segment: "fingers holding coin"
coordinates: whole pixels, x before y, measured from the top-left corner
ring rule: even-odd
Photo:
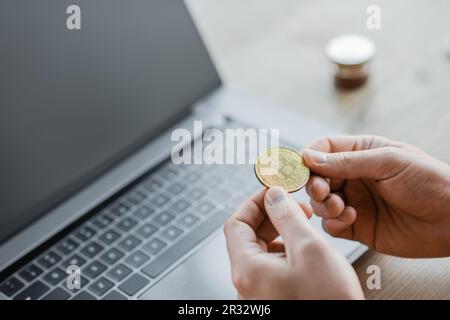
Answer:
[[[301,155],[295,151],[288,148],[279,147],[267,150],[259,156],[255,164],[255,173],[259,181],[267,188],[278,186],[282,187],[289,192],[294,192],[305,186],[306,191],[310,198],[310,204],[300,203],[300,207],[309,219],[314,214],[323,218],[322,222],[324,230],[333,236],[342,237],[350,239],[353,237],[351,226],[356,218],[356,210],[350,206],[346,206],[344,199],[340,192],[345,185],[345,180],[339,179],[331,179],[312,174]],[[258,237],[262,239],[269,245],[279,235],[268,217],[261,224],[257,231]]]

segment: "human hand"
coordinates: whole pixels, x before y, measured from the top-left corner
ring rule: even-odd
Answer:
[[[311,198],[311,203],[315,213],[323,219],[323,229],[333,236],[360,241],[376,251],[404,257],[435,257],[450,256],[450,167],[413,146],[374,136],[335,136],[316,140],[303,151],[304,159],[314,174],[308,183],[306,189]]]
[[[242,205],[227,222],[224,228],[231,265],[233,283],[237,290],[240,298],[249,299],[360,299],[364,298],[360,284],[353,269],[346,259],[327,243],[320,233],[313,228],[308,219],[312,214],[312,208],[306,204],[299,204],[281,188],[274,188],[260,191]],[[284,242],[277,239],[280,234]]]

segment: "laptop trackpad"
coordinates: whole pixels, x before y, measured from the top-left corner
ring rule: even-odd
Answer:
[[[158,283],[142,295],[139,299],[234,299],[238,296],[232,285],[230,271],[230,265],[226,249],[223,232],[218,232],[216,235],[209,239],[207,244],[200,248],[200,250],[183,262]]]

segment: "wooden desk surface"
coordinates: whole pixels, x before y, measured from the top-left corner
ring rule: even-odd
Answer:
[[[188,4],[225,82],[271,100],[282,106],[327,124],[345,132],[377,134],[414,144],[450,164],[450,41],[450,2],[445,0],[428,1],[424,0],[348,0],[344,1],[326,0],[187,0]],[[364,288],[367,276],[366,267],[374,263],[380,266],[382,274],[382,289],[365,291],[368,299],[450,299],[450,259],[401,259],[372,252],[368,252],[354,264]],[[365,34],[372,38],[377,48],[377,55],[372,64],[373,73],[369,83],[356,91],[344,93],[335,90],[332,82],[331,67],[324,54],[324,48],[328,40],[335,35],[347,32]],[[381,30],[368,30],[366,26],[366,8],[374,3],[381,8]]]

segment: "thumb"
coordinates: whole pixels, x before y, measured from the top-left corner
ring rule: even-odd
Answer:
[[[290,250],[299,243],[301,239],[308,235],[315,235],[316,232],[309,222],[307,217],[295,200],[281,187],[275,187],[268,190],[266,193],[264,202],[266,211],[269,218],[275,228],[284,240],[286,249]]]
[[[303,156],[306,162],[312,171],[324,177],[342,179],[356,179],[360,178],[375,179],[383,179],[393,175],[398,171],[400,162],[399,154],[395,148],[389,147],[385,147],[376,149],[331,153],[326,153],[306,148],[303,152]]]

